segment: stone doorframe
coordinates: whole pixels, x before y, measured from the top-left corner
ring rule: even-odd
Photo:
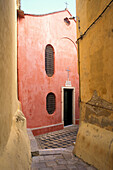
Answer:
[[[61,94],[62,92],[61,96],[62,110],[62,122],[64,125],[64,91],[65,89],[69,89],[70,90],[71,88],[72,92],[72,97],[73,95],[72,102],[72,120],[73,118],[72,123],[75,124],[75,87],[61,87]]]

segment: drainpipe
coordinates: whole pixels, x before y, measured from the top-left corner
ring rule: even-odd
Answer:
[[[80,45],[78,40],[77,44],[78,48],[78,66],[79,80],[79,107],[80,109],[81,97],[81,87],[80,74]]]

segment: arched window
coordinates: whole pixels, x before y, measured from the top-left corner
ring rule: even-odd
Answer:
[[[46,109],[49,114],[53,114],[55,110],[56,106],[55,96],[54,93],[51,92],[50,94],[49,92],[46,98]]]
[[[51,45],[47,45],[45,49],[45,68],[46,74],[49,76],[47,77],[52,77],[54,73],[54,50],[52,46]]]

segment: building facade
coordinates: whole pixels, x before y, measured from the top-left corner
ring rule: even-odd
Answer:
[[[113,170],[113,68],[112,64],[113,62],[113,1],[109,0],[110,1],[100,0],[96,1],[94,0],[88,1],[90,0],[77,0],[77,15],[78,19],[77,30],[77,35],[78,41],[77,39],[78,49],[78,55],[80,66],[79,72],[80,76],[80,113],[81,116],[80,121],[80,126],[77,137],[76,144],[74,151],[75,154],[82,159],[90,164],[94,165],[97,169],[104,170]]]
[[[75,42],[76,40],[76,24],[75,20],[71,20],[68,18],[72,17],[68,10],[65,10],[44,15],[35,15],[25,14],[22,16],[18,13],[18,93],[19,99],[22,104],[22,110],[24,114],[27,119],[28,127],[33,131],[34,135],[40,134],[61,129],[66,125],[77,124],[79,123],[79,108],[78,104],[79,88],[79,81],[77,59],[77,47]]]

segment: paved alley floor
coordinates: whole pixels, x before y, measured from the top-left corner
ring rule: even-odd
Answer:
[[[76,137],[78,130],[78,126],[72,125],[73,126],[68,126],[66,127],[62,130],[57,131],[48,133],[43,135],[40,135],[35,137],[37,141],[37,144],[40,149],[44,149],[57,148],[68,148],[66,147],[72,146],[76,139]]]
[[[71,127],[67,127],[62,130],[41,135],[34,137],[31,131],[29,130],[28,129],[28,134],[30,139],[32,155],[32,163],[31,170],[96,170],[95,168],[90,165],[89,165],[77,157],[73,154],[73,147],[74,149],[73,142],[77,141],[76,140],[76,137],[78,129],[78,126],[69,126]]]
[[[82,160],[77,157],[74,156],[72,152],[73,148],[74,147],[62,150],[60,147],[60,150],[60,152],[56,152],[58,151],[59,151],[59,150],[55,149],[49,149],[49,151],[47,154],[45,150],[42,151],[44,152],[38,155],[40,156],[34,156],[32,159],[32,170],[96,170],[95,168],[82,161]]]

